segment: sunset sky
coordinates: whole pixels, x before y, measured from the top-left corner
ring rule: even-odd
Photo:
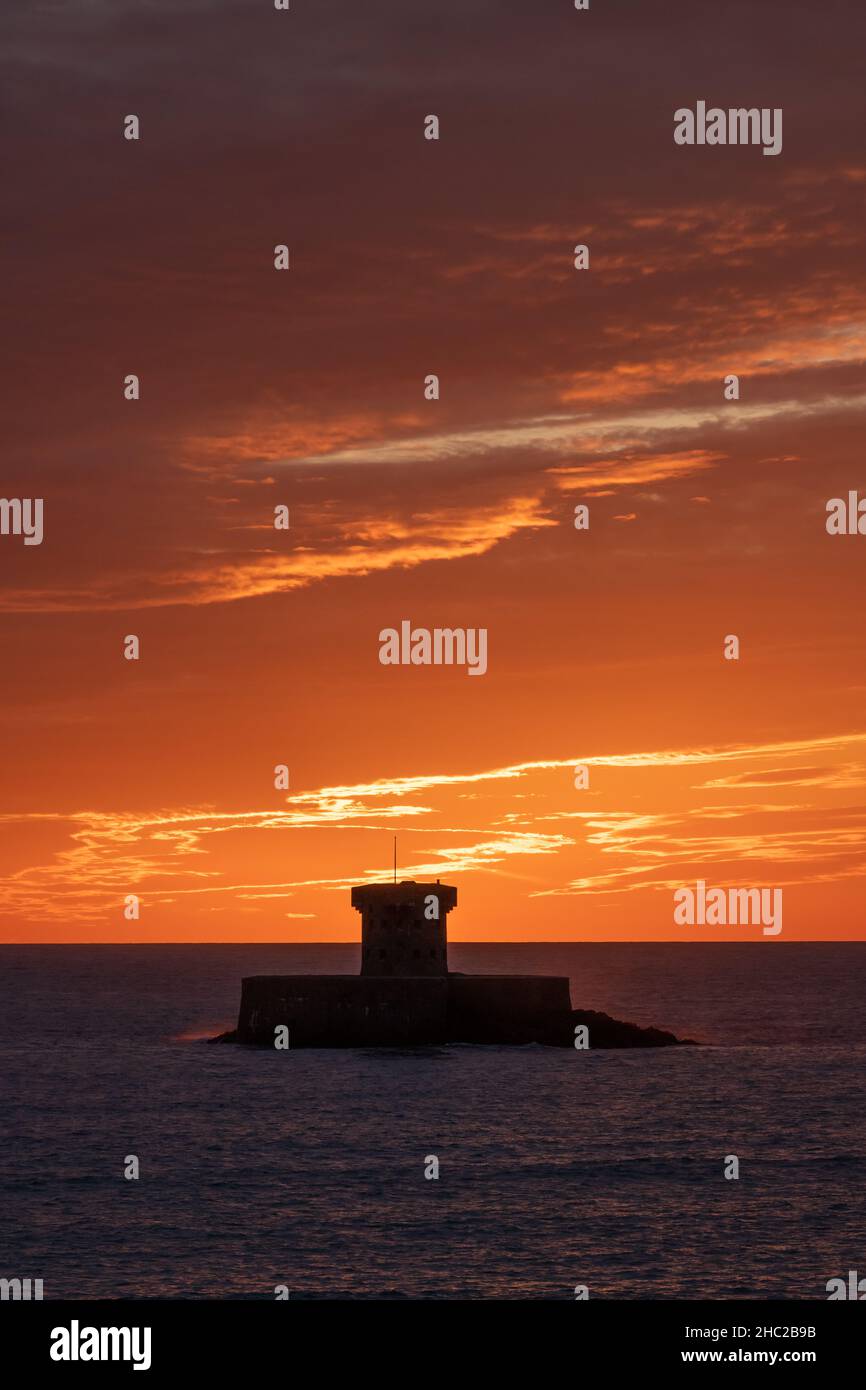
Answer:
[[[65,6],[9,0],[2,16],[5,308],[3,497],[44,497],[44,544],[0,535],[3,767],[0,795],[0,941],[347,941],[360,937],[348,886],[389,876],[396,833],[401,878],[440,878],[458,886],[451,940],[763,940],[760,927],[675,927],[672,890],[692,883],[783,888],[785,940],[866,938],[866,660],[863,624],[866,536],[828,536],[826,502],[866,488],[866,240],[862,7],[806,3],[595,0],[581,13],[566,0],[294,1],[288,13],[256,0],[78,0]],[[783,153],[674,145],[674,110],[697,103],[783,109]],[[418,627],[486,627],[489,671],[380,665],[379,632],[406,619]],[[126,374],[141,375],[141,400],[124,400]],[[574,244],[590,245],[590,270],[574,270]],[[740,375],[740,401],[723,400],[726,374]],[[275,505],[290,507],[291,530],[273,530]],[[140,636],[141,660],[123,659],[125,635]],[[141,920],[124,920],[125,895],[141,897]],[[426,374],[440,375],[441,400],[424,400]],[[122,138],[127,113],[141,119],[139,142]],[[573,529],[576,504],[590,505],[590,530]],[[727,634],[740,636],[740,661],[722,658]],[[273,269],[278,243],[290,246],[291,270]],[[574,789],[574,764],[589,765],[590,787]],[[278,763],[290,767],[290,791],[273,788]],[[441,119],[439,141],[422,137],[429,113]]]

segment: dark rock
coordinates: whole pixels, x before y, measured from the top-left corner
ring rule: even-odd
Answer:
[[[588,1028],[589,1049],[661,1047],[680,1045],[698,1045],[691,1039],[680,1040],[670,1032],[653,1027],[642,1027],[632,1023],[618,1020],[602,1012],[586,1010],[571,1010],[571,1035],[567,1045],[573,1046],[575,1026],[584,1025]]]

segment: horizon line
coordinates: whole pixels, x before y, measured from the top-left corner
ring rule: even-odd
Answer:
[[[70,947],[87,946],[111,948],[135,945],[150,946],[187,946],[192,947],[215,946],[265,946],[284,947],[361,946],[363,942],[359,939],[351,941],[278,941],[263,940],[241,941],[180,941],[176,940],[88,941],[0,941],[0,948],[19,946],[47,947],[51,946]],[[552,946],[575,945],[596,946],[600,945],[633,946],[664,945],[689,946],[753,946],[769,944],[764,938],[739,941],[726,939],[719,941],[681,941],[669,938],[635,940],[603,939],[596,940],[568,939],[536,941],[530,940],[466,940],[449,943],[449,947],[465,945],[482,946]],[[786,946],[844,944],[849,945],[866,945],[865,938],[786,939],[782,941],[772,937],[773,944]]]

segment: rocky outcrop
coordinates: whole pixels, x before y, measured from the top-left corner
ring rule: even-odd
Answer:
[[[673,1033],[653,1027],[644,1027],[618,1020],[604,1013],[587,1010],[571,1010],[571,1045],[573,1045],[574,1029],[580,1024],[587,1028],[590,1048],[610,1049],[619,1048],[636,1048],[697,1045],[693,1039],[678,1039]]]

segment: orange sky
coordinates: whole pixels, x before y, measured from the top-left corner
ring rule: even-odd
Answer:
[[[672,890],[694,882],[784,889],[784,940],[862,938],[866,826],[866,670],[862,629],[866,536],[827,536],[826,501],[866,487],[862,439],[866,419],[862,15],[852,12],[820,51],[808,41],[811,6],[667,7],[681,15],[676,56],[651,5],[537,14],[476,0],[443,25],[384,3],[373,10],[328,2],[282,14],[221,2],[180,15],[160,3],[119,19],[120,7],[17,17],[6,63],[14,125],[7,229],[14,241],[7,320],[15,351],[2,380],[10,429],[2,495],[45,498],[44,544],[0,536],[4,738],[0,822],[0,941],[356,940],[348,885],[388,875],[395,832],[402,877],[441,877],[459,888],[451,939],[762,940],[760,928],[675,927]],[[673,110],[696,99],[785,109],[784,152],[675,147]],[[378,632],[406,618],[417,626],[486,627],[489,671],[380,666]],[[125,113],[140,114],[141,142],[121,139]],[[126,373],[141,375],[141,401],[122,399]],[[573,270],[574,243],[591,246],[590,271]],[[273,270],[273,246],[290,245],[291,271]],[[428,111],[443,122],[438,144],[422,139]],[[722,399],[727,373],[741,374],[741,400]],[[122,659],[127,633],[141,637],[141,661]],[[290,506],[291,530],[272,529],[275,504]],[[424,376],[440,375],[441,400],[424,401]],[[290,792],[273,789],[276,763],[290,766]],[[571,524],[579,502],[591,506],[588,533]],[[122,917],[129,893],[142,898],[139,922]],[[742,641],[738,663],[721,656],[729,633]],[[576,762],[590,766],[589,789],[573,788]],[[748,18],[748,52],[731,34]]]

